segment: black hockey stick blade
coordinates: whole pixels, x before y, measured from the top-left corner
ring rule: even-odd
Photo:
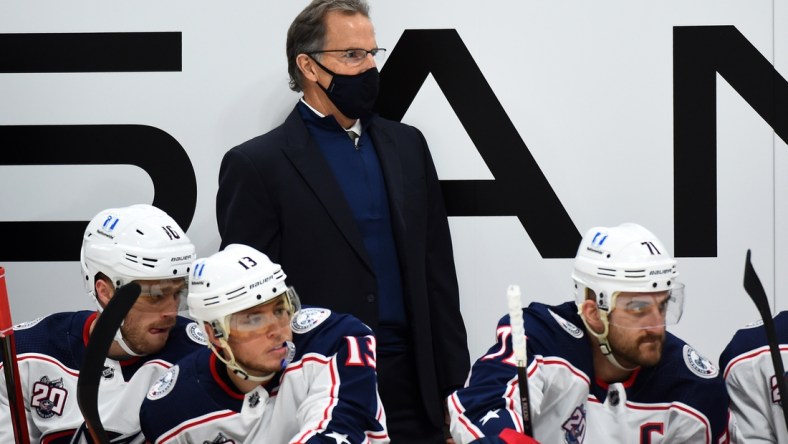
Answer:
[[[766,331],[767,338],[778,387],[784,419],[788,428],[788,409],[785,408],[786,398],[788,394],[788,389],[786,385],[785,376],[784,365],[782,361],[779,345],[768,299],[760,280],[757,275],[751,262],[751,251],[748,249],[746,256],[744,279],[744,287],[746,291],[755,304],[763,321],[763,325]]]
[[[140,295],[141,289],[139,285],[132,282],[119,288],[98,318],[88,341],[77,385],[77,399],[79,407],[94,443],[106,444],[110,442],[102,423],[98,408],[98,392],[104,364],[115,334],[125,317]]]

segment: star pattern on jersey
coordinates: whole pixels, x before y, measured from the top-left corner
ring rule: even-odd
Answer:
[[[498,414],[499,409],[494,409],[496,410],[491,410],[487,412],[483,418],[481,420],[481,424],[484,425],[491,419],[496,419],[500,418]]]
[[[350,440],[349,442],[346,434],[341,434],[335,431],[324,436],[332,438],[336,441],[337,444],[350,444]]]

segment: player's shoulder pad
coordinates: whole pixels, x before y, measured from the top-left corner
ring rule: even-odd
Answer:
[[[171,392],[176,383],[180,369],[179,365],[175,365],[169,369],[152,385],[147,394],[147,399],[151,400],[155,400],[163,398]]]
[[[296,316],[294,316],[291,322],[291,328],[295,334],[304,334],[312,330],[323,323],[331,317],[332,313],[330,309],[315,307],[309,307],[307,308],[303,308],[297,312]]]

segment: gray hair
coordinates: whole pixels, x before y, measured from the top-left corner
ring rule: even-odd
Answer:
[[[302,91],[304,79],[296,63],[296,59],[299,54],[308,54],[312,52],[319,51],[323,48],[326,33],[325,16],[332,11],[341,11],[346,14],[351,15],[359,13],[369,18],[369,7],[365,0],[313,0],[294,20],[288,29],[286,43],[286,51],[288,63],[288,72],[290,77],[289,86],[291,90],[298,92]]]

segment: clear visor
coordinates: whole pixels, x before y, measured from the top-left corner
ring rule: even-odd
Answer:
[[[180,278],[156,280],[133,281],[141,286],[141,292],[139,297],[132,308],[143,312],[154,313],[169,314],[174,315],[187,309],[186,304],[186,298],[188,291],[188,284],[186,276]]]
[[[684,293],[684,284],[677,283],[675,288],[666,291],[652,292],[614,292],[612,304],[613,308],[608,316],[609,324],[624,328],[635,329],[657,328],[678,323],[683,313]]]
[[[253,339],[266,334],[272,326],[278,328],[288,328],[293,317],[300,308],[300,301],[291,286],[285,293],[274,299],[240,312],[228,316],[227,325],[230,331],[230,337],[240,341]]]

